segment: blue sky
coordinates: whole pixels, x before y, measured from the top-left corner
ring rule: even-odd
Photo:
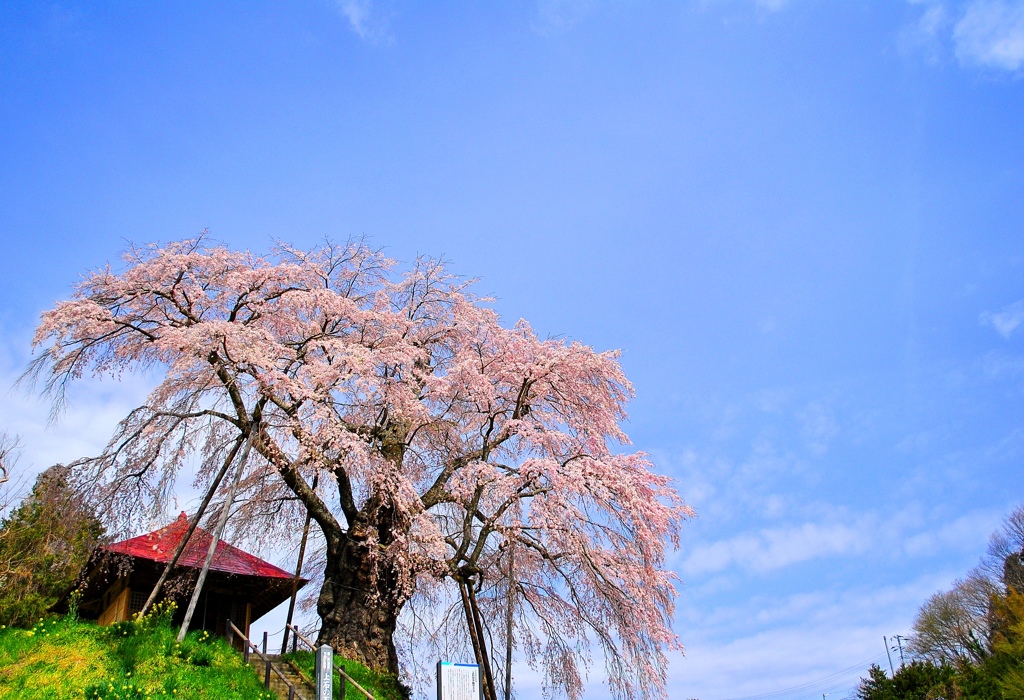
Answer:
[[[624,350],[623,363],[638,392],[627,429],[698,511],[672,564],[683,578],[676,625],[688,655],[671,660],[670,696],[719,700],[800,688],[779,698],[843,697],[869,660],[884,659],[882,635],[906,634],[919,603],[974,565],[997,522],[1024,496],[1024,3],[999,0],[876,2],[801,0],[586,1],[452,4],[314,0],[288,3],[5,3],[0,8],[0,380],[9,386],[27,364],[32,326],[84,271],[115,260],[126,242],[167,241],[208,229],[231,246],[267,250],[274,238],[310,246],[322,239],[365,235],[399,259],[443,254],[457,273],[478,278],[508,323],[526,317],[540,332]],[[61,423],[47,427],[45,405],[16,390],[0,408],[0,425],[23,436],[22,468],[31,471],[99,449],[117,419],[146,393],[147,378],[82,383]],[[519,697],[541,697],[533,677],[522,671]],[[598,660],[588,697],[604,697]]]

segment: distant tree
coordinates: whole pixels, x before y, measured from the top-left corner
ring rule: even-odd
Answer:
[[[992,667],[992,656],[983,663],[978,665],[969,665],[959,668],[951,668],[950,676],[932,687],[928,696],[928,700],[1019,700],[1020,695],[1005,695],[1001,689],[998,674]]]
[[[925,661],[914,660],[900,667],[890,679],[878,665],[872,665],[865,680],[863,678],[854,696],[860,700],[930,700],[936,697],[932,690],[951,681],[956,675],[955,669],[947,665],[938,665]]]
[[[392,274],[395,264],[360,242],[305,251],[281,245],[270,257],[228,250],[202,238],[128,251],[124,271],[102,270],[86,276],[73,297],[44,314],[34,342],[44,350],[33,368],[59,400],[66,385],[86,372],[119,374],[149,367],[163,377],[149,399],[123,421],[105,453],[87,465],[96,490],[122,524],[146,511],[160,512],[185,459],[201,456],[200,479],[211,480],[229,446],[254,434],[252,453],[242,482],[238,520],[263,536],[297,534],[308,511],[325,541],[324,578],[316,606],[322,622],[318,640],[377,669],[399,670],[394,636],[400,612],[416,591],[437,586],[464,600],[466,625],[478,634],[489,615],[473,598],[488,583],[511,571],[525,660],[543,669],[549,686],[579,698],[590,643],[601,645],[613,697],[656,697],[665,695],[667,651],[682,649],[672,627],[676,580],[666,564],[666,549],[677,545],[681,523],[693,513],[643,453],[629,452],[622,424],[632,391],[614,352],[599,352],[579,342],[538,338],[524,320],[505,328],[494,311],[438,261],[419,259],[403,274]],[[486,630],[473,643],[479,658]],[[515,550],[514,567],[503,560]],[[319,472],[319,491],[310,486]]]
[[[868,672],[868,678],[862,678],[856,693],[856,697],[860,700],[894,700],[895,696],[892,686],[892,681],[877,664],[872,664]]]
[[[948,662],[957,664],[964,668],[981,663],[992,653],[994,637],[1007,631],[1006,596],[1015,591],[1024,591],[1024,504],[1015,508],[991,537],[987,551],[977,568],[947,591],[936,593],[921,608],[914,622],[911,650],[916,656],[937,663]]]
[[[39,475],[30,493],[0,524],[0,624],[24,627],[33,623],[68,590],[103,534],[103,528],[92,510],[69,485],[69,467],[58,465],[48,469]]]
[[[917,658],[889,679],[876,665],[861,683],[857,696],[862,700],[900,700],[907,698],[934,700],[1017,700],[1024,697],[1024,546],[1024,506],[1017,506],[991,538],[987,553],[976,568],[965,578],[957,581],[949,591],[936,593],[922,606],[915,620],[909,649]]]
[[[1004,521],[1001,527],[991,537],[986,555],[983,559],[981,567],[985,574],[994,580],[1001,581],[1004,587],[1013,588],[1020,592],[1024,592],[1024,505],[1018,505]]]
[[[991,620],[990,610],[993,600],[1000,592],[996,584],[979,572],[975,571],[965,579],[957,581],[951,590],[934,594],[921,608],[914,622],[910,648],[916,656],[937,664],[948,663],[966,665],[983,661],[990,652]]]
[[[1024,698],[1024,594],[1020,593],[1014,588],[1010,588],[1007,594],[996,599],[993,606],[993,614],[995,631],[992,638],[992,656],[986,661],[985,670],[1006,698]]]

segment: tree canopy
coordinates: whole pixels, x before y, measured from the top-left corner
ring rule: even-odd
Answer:
[[[693,514],[643,453],[620,451],[629,441],[621,426],[632,391],[614,352],[598,352],[578,342],[539,339],[524,320],[507,329],[486,302],[436,260],[419,259],[406,270],[359,241],[304,250],[281,244],[268,256],[230,250],[201,238],[128,250],[123,269],[94,271],[77,286],[74,296],[44,314],[34,341],[43,351],[32,368],[60,403],[68,384],[87,372],[113,375],[147,369],[162,378],[145,403],[125,418],[103,454],[80,465],[82,478],[114,526],[122,528],[162,510],[187,459],[200,458],[199,481],[209,480],[233,445],[252,435],[253,451],[240,487],[239,523],[251,536],[276,537],[294,534],[308,511],[325,539],[324,580],[316,606],[322,622],[319,639],[372,666],[398,669],[393,637],[400,611],[415,593],[446,590],[463,602],[470,634],[494,622],[495,606],[480,605],[476,595],[499,582],[514,596],[515,645],[543,671],[548,685],[575,698],[581,695],[583,651],[594,639],[603,651],[614,697],[652,697],[664,695],[666,651],[682,648],[671,626],[676,589],[665,563],[666,546],[677,546],[680,524]],[[473,647],[485,654],[483,633]]]

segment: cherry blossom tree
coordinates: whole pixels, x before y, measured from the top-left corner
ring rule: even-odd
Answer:
[[[125,418],[102,455],[79,466],[97,499],[111,505],[107,519],[126,530],[141,517],[161,512],[187,459],[200,459],[199,480],[212,481],[230,450],[249,438],[253,449],[239,487],[239,517],[250,534],[270,538],[297,533],[308,512],[324,537],[324,574],[316,608],[322,622],[318,641],[376,668],[399,671],[394,636],[401,611],[414,595],[448,590],[458,596],[479,659],[494,621],[511,612],[516,622],[516,644],[556,691],[580,697],[589,644],[596,643],[604,652],[610,687],[615,697],[663,697],[667,652],[683,649],[671,628],[676,590],[664,557],[691,511],[643,454],[622,451],[628,440],[621,426],[632,390],[613,352],[598,352],[578,342],[539,339],[524,320],[506,329],[492,309],[438,261],[420,258],[405,271],[360,241],[305,250],[281,244],[268,256],[233,251],[200,238],[127,250],[122,270],[100,269],[80,281],[73,296],[44,314],[33,341],[40,352],[31,370],[60,404],[70,383],[85,373],[151,372],[161,379],[145,404]],[[499,605],[499,592],[514,593],[514,611]]]

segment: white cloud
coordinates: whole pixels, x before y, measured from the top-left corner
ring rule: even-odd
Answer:
[[[839,625],[834,621],[829,624],[801,626],[770,630],[711,648],[690,648],[686,659],[674,665],[670,676],[672,688],[683,687],[687,696],[705,696],[730,698],[769,695],[782,700],[820,696],[823,692],[844,698],[845,692],[855,687],[870,665],[885,658],[879,627],[854,624]]]
[[[754,10],[769,13],[776,13],[786,9],[793,4],[791,0],[696,0],[696,4],[701,8],[706,10],[718,7],[736,8],[740,8],[744,11],[752,7]]]
[[[909,537],[904,541],[904,549],[910,556],[930,556],[946,551],[977,551],[980,556],[991,533],[995,531],[1002,519],[1001,512],[990,510],[979,510],[959,517],[938,528],[934,528]]]
[[[976,0],[968,5],[953,31],[956,56],[962,64],[1012,71],[1018,71],[1024,64],[1024,2],[1005,0]],[[1020,313],[1024,315],[1024,304]]]
[[[1019,300],[996,312],[983,312],[980,317],[981,324],[991,326],[1007,340],[1019,329],[1024,326],[1024,300]],[[1022,12],[1021,41],[1024,42],[1024,15]],[[1021,60],[1024,61],[1024,43],[1021,46],[1022,56]]]
[[[727,538],[698,544],[681,558],[678,568],[684,579],[689,581],[730,569],[737,569],[756,574],[764,574],[809,561],[830,557],[931,557],[949,553],[983,553],[989,535],[997,528],[1003,514],[1002,508],[978,509],[941,523],[942,513],[923,513],[918,504],[908,502],[900,513],[885,515],[869,511],[855,517],[844,516],[841,508],[819,503],[822,512],[833,511],[840,516],[824,522],[809,521],[743,531]]]
[[[142,380],[127,379],[123,381],[82,380],[74,387],[69,405],[54,422],[49,421],[50,405],[46,399],[31,394],[20,388],[13,390],[0,405],[0,425],[10,433],[19,435],[24,446],[18,468],[33,474],[57,463],[65,463],[81,457],[98,454],[112,435],[117,424],[130,410],[144,401],[148,388]],[[0,377],[0,381],[9,387],[16,376],[4,372]]]
[[[817,457],[823,456],[828,450],[831,440],[840,433],[832,410],[822,401],[816,400],[811,402],[797,413],[796,417],[801,425],[801,431],[811,454]]]
[[[688,576],[721,571],[732,566],[763,573],[820,557],[842,554],[853,554],[865,551],[872,544],[871,529],[864,523],[855,525],[806,523],[787,527],[765,528],[752,533],[743,533],[731,538],[696,547],[683,563],[682,572]]]
[[[971,0],[967,2],[952,0],[909,0],[912,4],[922,6],[921,14],[917,21],[905,28],[901,35],[900,42],[903,48],[923,53],[934,62],[946,51],[951,49],[960,65],[1001,71],[1018,72],[1024,65],[1024,0]]]
[[[51,402],[29,386],[14,386],[28,364],[29,333],[22,331],[12,331],[0,328],[0,336],[6,341],[0,348],[0,388],[4,393],[4,400],[0,402],[0,430],[20,437],[22,447],[20,457],[15,467],[15,474],[29,486],[39,472],[57,463],[67,463],[79,458],[98,454],[112,435],[117,424],[133,408],[142,403],[155,382],[142,375],[126,375],[120,379],[83,377],[70,387],[67,406],[56,421],[51,421]]]
[[[981,361],[981,370],[985,379],[989,381],[1001,381],[1012,383],[1024,376],[1024,355],[996,351],[988,353]]]
[[[594,5],[593,0],[538,0],[536,17],[531,27],[534,32],[543,36],[552,35],[571,30],[592,10]]]
[[[917,21],[908,25],[900,32],[899,41],[900,48],[907,53],[923,55],[929,62],[934,63],[938,61],[942,53],[942,44],[944,37],[948,36],[953,20],[950,12],[944,2],[933,0],[910,0],[911,4],[920,4],[924,6],[921,15]]]
[[[823,692],[837,698],[846,697],[872,662],[888,666],[881,635],[906,634],[919,605],[931,594],[947,587],[960,573],[950,571],[925,573],[895,585],[824,589],[778,596],[758,595],[738,603],[708,607],[705,600],[685,602],[675,625],[687,646],[686,658],[670,658],[669,697],[709,697],[728,698],[768,694],[780,700],[819,697]]]
[[[371,0],[336,0],[339,10],[348,21],[351,28],[360,38],[370,44],[377,45],[384,45],[392,43],[394,39],[390,25],[390,15],[382,10]]]
[[[756,0],[756,5],[760,8],[772,12],[780,11],[788,4],[788,0]]]
[[[935,436],[929,431],[921,431],[906,436],[896,444],[896,449],[903,454],[926,454],[935,442]]]

